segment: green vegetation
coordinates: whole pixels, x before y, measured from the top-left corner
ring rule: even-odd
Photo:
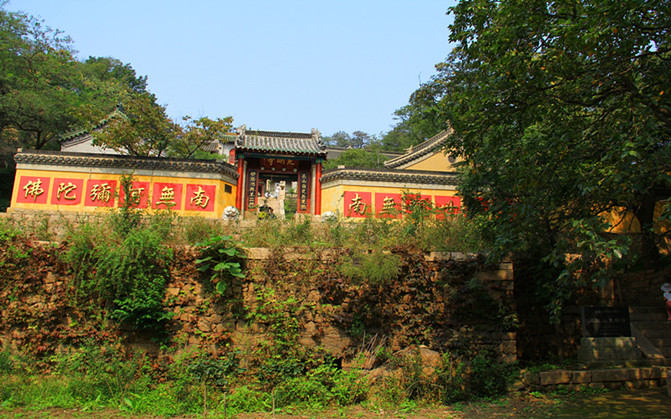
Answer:
[[[159,332],[170,317],[164,310],[163,303],[165,288],[168,278],[167,265],[173,256],[171,250],[163,244],[163,239],[158,230],[147,227],[134,229],[124,234],[102,235],[101,229],[91,224],[86,224],[70,236],[71,245],[64,255],[64,261],[71,267],[74,276],[75,296],[82,304],[94,299],[91,310],[98,310],[102,307],[110,312],[112,318],[134,328]]]
[[[0,129],[0,152],[14,151],[16,147],[35,149],[56,149],[63,136],[70,132],[90,130],[103,122],[107,125],[107,131],[95,133],[94,143],[135,155],[156,155],[162,152],[175,156],[188,158],[193,156],[205,146],[231,129],[232,117],[212,119],[205,117],[194,119],[187,116],[177,123],[168,118],[164,107],[158,104],[156,96],[147,90],[147,76],[138,76],[131,66],[111,57],[91,57],[82,61],[76,60],[73,42],[59,30],[48,27],[43,21],[21,13],[6,10],[6,0],[0,3]],[[114,111],[118,104],[122,104],[121,111]]]
[[[438,74],[412,94],[410,104],[400,112],[403,119],[396,130],[404,139],[428,128],[432,135],[449,126],[455,130],[446,143],[446,151],[468,162],[461,167],[459,191],[469,216],[482,225],[496,255],[512,254],[521,262],[534,267],[536,290],[530,290],[557,320],[563,302],[573,300],[582,286],[598,287],[611,265],[603,262],[628,255],[650,267],[660,266],[657,244],[664,238],[655,224],[655,203],[669,197],[670,108],[668,60],[670,56],[669,3],[661,1],[537,1],[531,2],[466,0],[449,9],[455,20],[450,27],[450,41],[455,44],[446,61],[437,65]],[[608,235],[604,215],[612,211],[633,213],[641,224],[640,244]],[[582,255],[568,263],[566,253]]]
[[[505,374],[494,376],[487,370],[492,364],[478,364],[477,358],[464,364],[447,356],[435,373],[427,373],[419,359],[412,357],[394,360],[401,367],[399,375],[382,380],[381,384],[372,387],[362,369],[341,370],[316,359],[308,369],[302,364],[297,369],[276,370],[275,383],[269,387],[259,386],[244,367],[240,352],[232,351],[219,357],[203,352],[187,353],[158,360],[140,352],[132,353],[119,346],[95,346],[91,345],[51,358],[52,374],[35,374],[29,367],[31,360],[0,352],[0,378],[3,382],[0,392],[0,410],[21,407],[36,409],[54,408],[83,410],[92,412],[111,409],[137,414],[164,416],[199,414],[233,415],[250,412],[306,412],[360,404],[364,409],[377,410],[381,408],[394,409],[400,406],[429,406],[441,401],[451,402],[501,394],[500,380],[505,380]]]
[[[452,214],[434,206],[431,202],[416,203],[413,199],[408,198],[405,205],[396,215],[404,215],[399,219],[368,217],[359,222],[352,222],[339,219],[316,223],[308,218],[294,219],[283,222],[279,220],[266,220],[256,225],[240,231],[241,241],[248,247],[266,247],[270,248],[291,247],[326,248],[375,249],[379,250],[400,247],[411,248],[423,251],[479,252],[489,248],[478,223],[472,222],[460,213]]]
[[[229,289],[234,281],[245,277],[242,271],[241,261],[243,256],[241,252],[238,248],[239,244],[233,243],[231,236],[216,236],[195,245],[200,248],[202,257],[195,262],[199,265],[198,269],[202,272],[210,275],[209,281],[217,292],[222,295]]]
[[[235,224],[177,217],[168,211],[144,214],[135,210],[131,199],[125,207],[107,215],[70,222],[43,217],[34,219],[0,218],[1,261],[12,265],[6,275],[19,275],[26,266],[16,262],[33,251],[42,256],[44,251],[31,245],[27,235],[48,235],[62,238],[59,253],[50,263],[71,274],[64,301],[69,325],[54,327],[54,332],[45,332],[51,316],[33,317],[26,311],[11,315],[27,326],[27,343],[20,352],[0,351],[0,407],[7,409],[17,408],[40,409],[51,407],[95,411],[113,409],[135,414],[170,415],[200,414],[231,415],[246,412],[301,412],[358,405],[365,409],[415,409],[420,406],[449,400],[435,389],[458,378],[441,366],[426,372],[420,360],[409,360],[382,346],[373,352],[359,349],[350,368],[340,369],[337,361],[320,347],[300,344],[306,314],[342,317],[343,330],[350,330],[355,341],[366,342],[367,333],[393,317],[391,303],[409,293],[424,296],[413,301],[409,311],[425,305],[430,291],[444,289],[432,282],[420,284],[421,271],[404,274],[412,283],[400,282],[401,266],[408,261],[396,253],[412,245],[432,246],[435,242],[421,241],[436,225],[453,222],[457,215],[436,219],[428,208],[424,222],[416,216],[395,220],[371,218],[355,224],[336,220],[319,224],[306,218],[294,221],[260,220],[247,229]],[[230,318],[262,332],[258,341],[233,347],[226,332],[217,335],[200,332],[201,345],[189,345],[170,327],[179,311],[170,311],[166,307],[184,294],[166,294],[172,266],[186,263],[209,297],[198,310],[216,306],[221,314],[231,306]],[[241,299],[239,289],[248,282],[239,242],[276,248],[296,245],[309,252],[323,249],[357,247],[361,250],[340,253],[338,266],[326,267],[312,263],[287,263],[279,256],[270,259],[261,274],[273,279],[273,287],[254,282],[255,300]],[[309,281],[321,281],[326,304],[306,301],[291,292],[291,286]],[[453,396],[449,401],[501,394],[495,384],[469,384],[468,391]],[[430,341],[434,315],[419,320],[411,345]],[[24,298],[33,283],[29,279],[3,291],[9,302]],[[152,339],[159,351],[134,350],[124,342],[142,336]],[[368,368],[388,364],[398,372],[371,383]],[[466,383],[476,382],[477,364],[460,356]],[[483,378],[486,382],[505,380],[505,370],[495,370],[496,375]],[[184,258],[183,244],[195,245],[192,259]],[[353,303],[348,307],[337,299],[344,292]],[[373,302],[376,295],[390,295],[380,306]]]

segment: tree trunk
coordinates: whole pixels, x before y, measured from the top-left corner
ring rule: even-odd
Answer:
[[[633,209],[634,214],[637,218],[641,226],[641,243],[640,254],[643,264],[647,268],[652,268],[657,267],[660,261],[660,257],[659,250],[657,246],[656,237],[653,227],[655,206],[657,201],[655,191],[652,190],[646,194],[640,196],[639,205]]]

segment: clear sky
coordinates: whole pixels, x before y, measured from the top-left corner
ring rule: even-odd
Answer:
[[[349,133],[358,130],[373,134],[386,133],[394,123],[393,112],[408,103],[410,94],[435,73],[434,65],[444,60],[451,49],[448,43],[450,17],[445,14],[456,0],[236,0],[180,0],[10,0],[5,9],[22,11],[45,20],[46,24],[71,36],[80,59],[90,56],[113,57],[131,65],[139,75],[147,75],[149,88],[176,120],[185,115],[212,118],[233,116],[235,126],[245,124],[252,129],[302,132],[317,128],[326,136],[341,130]]]

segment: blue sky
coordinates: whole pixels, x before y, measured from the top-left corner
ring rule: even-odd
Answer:
[[[147,75],[149,88],[167,108],[170,116],[178,120],[183,115],[217,117],[233,116],[235,126],[245,124],[252,129],[303,132],[317,127],[325,136],[341,130],[349,133],[358,130],[373,134],[387,132],[394,123],[393,112],[406,104],[411,93],[435,73],[434,65],[444,60],[450,51],[447,8],[455,4],[455,0],[360,0],[356,1],[248,0],[229,1],[199,0],[183,1],[162,0],[10,0],[5,9],[22,11],[45,20],[46,24],[71,36],[82,60],[90,56],[110,56],[132,65],[139,75]]]

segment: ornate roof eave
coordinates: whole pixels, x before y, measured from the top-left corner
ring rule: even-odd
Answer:
[[[26,164],[64,166],[83,167],[106,168],[159,170],[204,173],[220,173],[228,175],[234,179],[238,179],[238,174],[234,166],[226,162],[218,160],[178,159],[159,157],[145,157],[121,155],[111,155],[47,151],[40,151],[29,150],[18,152],[14,157],[16,164]]]
[[[243,152],[254,152],[293,155],[325,157],[327,155],[326,146],[322,143],[320,131],[312,129],[310,133],[287,132],[277,131],[248,130],[244,124],[237,129],[237,138],[235,144],[236,150]]]
[[[458,174],[454,172],[415,171],[411,170],[389,169],[384,170],[370,169],[337,169],[324,172],[321,178],[322,185],[339,180],[372,181],[391,183],[414,183],[423,184],[456,185],[458,178]]]
[[[89,139],[89,137],[92,133],[105,127],[113,119],[117,117],[127,119],[127,117],[121,110],[120,106],[117,106],[113,111],[95,125],[90,128],[77,130],[64,134],[60,140],[62,145],[75,145],[83,142]]]
[[[448,130],[444,130],[425,141],[415,146],[410,148],[408,152],[396,158],[391,159],[384,162],[385,167],[392,168],[397,168],[416,160],[442,148],[446,139],[454,132],[450,127]]]
[[[321,152],[309,152],[297,150],[298,151],[286,150],[282,150],[267,148],[268,149],[256,148],[249,148],[236,146],[236,150],[242,153],[262,153],[267,154],[270,156],[297,156],[320,157],[327,157],[327,151]]]

